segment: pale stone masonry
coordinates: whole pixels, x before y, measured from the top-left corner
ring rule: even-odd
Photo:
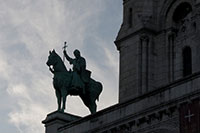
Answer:
[[[119,103],[115,105],[83,118],[76,117],[76,119],[60,124],[59,117],[54,117],[53,124],[44,123],[47,128],[53,130],[57,133],[200,133],[200,56],[200,0],[123,0],[123,21],[115,42],[120,54],[119,91]],[[61,114],[67,119],[63,121],[69,120],[68,114]],[[45,133],[54,133],[49,130]],[[45,120],[49,120],[50,114]]]
[[[189,0],[124,0],[124,13],[123,22],[119,33],[115,42],[117,47],[120,52],[120,59],[119,102],[123,102],[127,100],[144,94],[155,89],[159,88],[164,85],[166,85],[184,77],[183,73],[183,49],[187,47],[191,49],[192,73],[200,71],[200,43],[199,45],[200,39],[200,13],[200,8],[199,1]]]
[[[47,115],[46,119],[41,122],[44,124],[45,124],[45,132],[48,133],[57,133],[58,129],[59,128],[67,124],[68,123],[69,123],[76,120],[81,119],[81,117],[73,115],[67,113],[63,113],[56,111],[54,112],[53,112]]]
[[[179,118],[178,111],[179,107],[183,104],[188,104],[194,100],[199,99],[200,91],[200,72],[189,77],[180,80],[171,84],[158,89],[136,98],[120,104],[115,105],[94,114],[70,123],[63,126],[58,129],[58,133],[108,133],[116,131],[131,133],[151,133],[150,131],[154,131],[153,133],[161,133],[161,131],[166,131],[163,133],[179,133]],[[192,92],[189,94],[188,96],[188,92]],[[193,87],[191,91],[191,86]]]

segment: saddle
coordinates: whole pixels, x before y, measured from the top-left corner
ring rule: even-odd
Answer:
[[[82,70],[81,77],[82,81],[85,83],[89,83],[91,75],[91,71],[87,70],[83,71]]]

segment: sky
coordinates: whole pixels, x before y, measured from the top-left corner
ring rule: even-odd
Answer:
[[[52,84],[52,79],[53,75],[50,72],[46,63],[48,56],[50,50],[55,49],[58,54],[63,57],[62,48],[65,40],[68,44],[67,52],[73,58],[73,50],[78,49],[81,51],[81,55],[86,59],[87,67],[92,73],[92,78],[103,83],[103,91],[100,96],[100,101],[97,103],[98,111],[108,107],[117,103],[118,99],[119,57],[119,53],[116,48],[114,41],[120,28],[122,21],[122,0],[0,0],[0,86],[0,131],[6,133],[40,133],[44,132],[44,127],[41,123],[49,113],[54,112],[57,108],[55,93]],[[79,97],[72,96],[68,96],[66,106],[65,112],[84,117],[90,114],[89,110],[85,106]],[[68,69],[72,67],[66,61],[65,63]]]

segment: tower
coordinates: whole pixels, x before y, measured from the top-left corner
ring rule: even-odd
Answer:
[[[120,53],[120,67],[119,90],[119,101],[120,103],[143,95],[156,89],[174,82],[180,79],[197,72],[200,70],[200,52],[198,52],[200,48],[199,39],[200,31],[199,23],[200,23],[199,19],[200,1],[196,0],[124,0],[123,3],[124,8],[123,21],[115,43]]]

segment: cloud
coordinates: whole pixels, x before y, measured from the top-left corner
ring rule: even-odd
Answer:
[[[49,113],[57,109],[56,99],[54,89],[52,85],[52,76],[45,63],[48,55],[48,50],[55,49],[62,57],[62,48],[64,40],[68,42],[68,51],[71,56],[73,51],[76,48],[80,49],[81,53],[87,60],[87,68],[92,71],[92,77],[97,80],[103,83],[104,89],[100,97],[100,102],[98,102],[98,111],[113,104],[117,103],[118,91],[118,53],[113,43],[121,22],[121,7],[122,3],[121,0],[110,0],[109,2],[105,0],[84,0],[84,3],[79,0],[14,0],[7,0],[5,1],[1,1],[0,8],[1,8],[0,15],[0,43],[1,41],[0,50],[0,89],[2,101],[0,101],[0,116],[5,122],[0,121],[3,125],[0,126],[4,127],[4,132],[35,133],[39,133],[44,132],[44,128],[41,122],[46,116]],[[89,115],[89,111],[78,97],[69,97],[67,99],[67,112],[83,116]],[[67,68],[71,67],[66,61]],[[113,97],[110,97],[111,93]]]

